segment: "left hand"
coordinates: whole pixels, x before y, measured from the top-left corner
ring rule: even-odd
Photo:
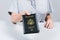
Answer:
[[[45,24],[44,27],[50,29],[54,28],[53,27],[53,23],[52,19],[48,19]]]

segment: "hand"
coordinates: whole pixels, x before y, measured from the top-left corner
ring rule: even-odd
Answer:
[[[31,14],[27,11],[23,11],[18,14],[20,18],[19,19],[20,21],[24,20],[22,18],[22,15],[29,15]]]
[[[50,29],[52,29],[54,24],[53,23],[52,19],[48,19],[46,22],[44,27]]]
[[[20,17],[19,18],[18,14],[14,13],[12,13],[11,18],[12,23],[14,23],[14,24],[19,21]]]
[[[21,11],[23,12],[18,13],[20,14],[12,13],[11,18],[12,22],[14,23],[22,21],[22,15],[29,15],[31,14],[27,11]]]

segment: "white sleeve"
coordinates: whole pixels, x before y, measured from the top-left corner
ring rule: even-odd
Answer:
[[[19,12],[27,10],[26,11],[32,12],[36,12],[35,11],[30,2],[31,1],[25,0],[19,0],[18,3]]]
[[[50,0],[48,0],[48,13],[52,13],[53,11],[53,9],[52,4]]]
[[[11,3],[10,8],[9,7],[8,12],[13,12],[18,13],[17,1],[13,1],[15,2]]]

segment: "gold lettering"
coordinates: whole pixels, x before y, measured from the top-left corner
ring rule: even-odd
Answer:
[[[26,18],[30,18],[35,16],[26,16]]]

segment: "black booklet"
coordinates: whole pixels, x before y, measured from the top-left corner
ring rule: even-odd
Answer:
[[[38,33],[39,31],[36,19],[36,14],[33,14],[29,15],[23,15],[23,19],[24,29],[24,34],[34,33]]]

